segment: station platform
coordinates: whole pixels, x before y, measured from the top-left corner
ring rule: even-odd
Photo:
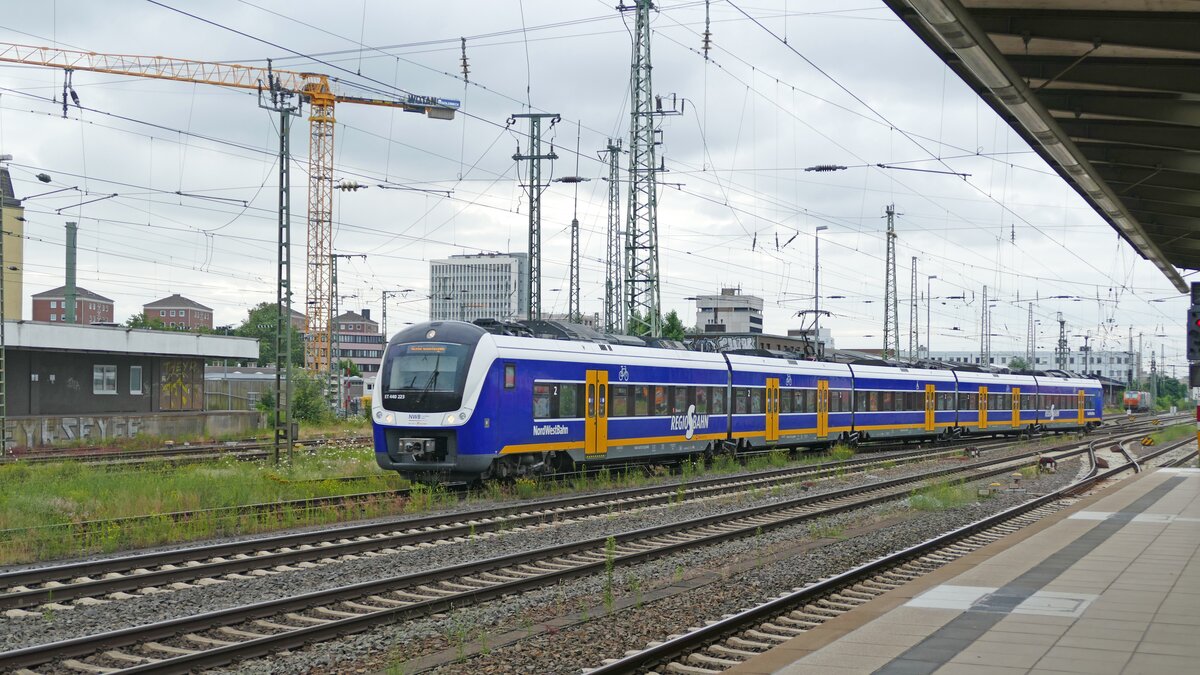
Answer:
[[[902,587],[898,588],[728,671],[745,675],[848,675],[852,673],[968,675],[1014,675],[1030,673],[1146,674],[1197,672],[1200,661],[1200,469],[1152,469],[1121,482]]]

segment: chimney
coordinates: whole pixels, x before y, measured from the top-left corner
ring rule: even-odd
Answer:
[[[360,312],[361,316],[368,321],[371,320],[370,311],[370,309],[361,309]]]
[[[64,291],[64,297],[66,308],[65,323],[77,323],[76,309],[77,301],[76,278],[76,255],[77,233],[77,222],[66,222],[66,283]]]

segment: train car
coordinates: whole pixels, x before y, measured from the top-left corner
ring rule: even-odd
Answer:
[[[846,364],[841,364],[734,354],[726,354],[731,374],[732,426],[731,440],[737,448],[763,448],[779,446],[816,445],[849,440],[853,429],[852,404],[853,383],[851,370]]]
[[[1033,376],[983,372],[971,372],[955,371],[958,387],[957,408],[958,426],[966,433],[1009,434],[1027,430],[1037,423],[1035,419],[1037,383]]]
[[[852,438],[856,440],[909,437],[927,437],[949,434],[957,421],[953,405],[957,382],[953,371],[883,366],[855,365],[851,367],[854,385],[854,405]]]
[[[1127,390],[1123,396],[1123,404],[1126,409],[1138,412],[1144,412],[1150,410],[1150,397],[1149,392],[1141,391]]]
[[[1045,429],[1052,431],[1063,431],[1081,429],[1087,430],[1100,425],[1103,418],[1103,392],[1099,381],[1079,378],[1060,378],[1045,376],[1037,376],[1040,403],[1039,422]]]

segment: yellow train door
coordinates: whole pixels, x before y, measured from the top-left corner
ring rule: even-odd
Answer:
[[[819,380],[817,383],[817,388],[816,392],[817,396],[817,432],[816,434],[818,438],[823,438],[828,435],[829,423],[829,384],[827,380]]]
[[[935,397],[935,384],[925,384],[925,401],[924,408],[925,412],[924,425],[924,430],[928,432],[932,432],[936,430],[935,419],[935,412],[936,408]]]
[[[780,387],[780,382],[778,378],[766,378],[765,409],[766,441],[770,442],[779,440]]]
[[[988,415],[988,390],[986,386],[981,386],[979,389],[978,412],[978,424],[981,429],[987,427]]]
[[[1085,423],[1085,413],[1086,393],[1082,390],[1077,391],[1077,402],[1078,422],[1081,424]]]
[[[608,378],[608,372],[601,370],[588,370],[586,376],[585,443],[585,456],[602,456],[607,454]]]
[[[1012,421],[1011,426],[1015,428],[1020,426],[1020,412],[1021,408],[1020,401],[1020,389],[1015,387],[1011,389],[1012,402],[1011,406],[1012,414]]]

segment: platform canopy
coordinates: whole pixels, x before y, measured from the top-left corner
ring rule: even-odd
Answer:
[[[1005,120],[1145,258],[1153,262],[1181,293],[1189,290],[1177,268],[1200,269],[1200,0],[884,0],[889,7]]]

